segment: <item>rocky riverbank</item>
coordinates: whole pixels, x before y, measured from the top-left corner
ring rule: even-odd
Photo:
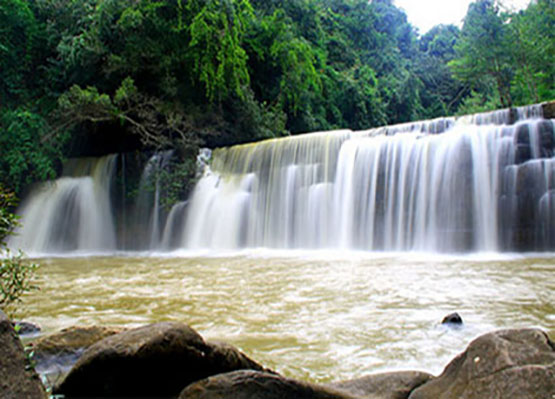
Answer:
[[[54,383],[53,392],[68,398],[93,398],[114,397],[137,398],[222,399],[322,399],[326,398],[349,399],[440,399],[517,398],[550,399],[555,396],[555,345],[543,331],[536,329],[502,330],[483,335],[470,343],[467,349],[449,363],[441,375],[436,377],[421,371],[409,371],[375,374],[352,380],[323,385],[317,385],[284,377],[258,363],[228,344],[207,341],[187,325],[173,322],[163,322],[125,331],[94,327],[69,329],[37,340],[32,345],[35,355],[31,364],[10,321],[0,312],[0,398],[46,398],[45,390],[32,366],[34,361],[37,368],[58,362],[66,365],[69,372]]]

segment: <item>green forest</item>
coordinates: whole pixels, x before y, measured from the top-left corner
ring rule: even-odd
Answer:
[[[20,195],[30,183],[58,176],[64,158],[139,150],[176,149],[189,166],[184,167],[183,174],[191,174],[193,160],[201,146],[221,146],[304,132],[341,128],[362,129],[389,124],[540,102],[555,98],[555,8],[553,0],[537,0],[518,13],[508,12],[500,2],[478,0],[470,5],[462,27],[439,25],[422,35],[407,20],[406,13],[387,0],[0,0],[0,185]]]

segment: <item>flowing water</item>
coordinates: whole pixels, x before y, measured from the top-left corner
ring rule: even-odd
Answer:
[[[162,178],[171,170],[172,151],[150,154],[145,162],[135,164],[131,154],[112,155],[97,159],[71,160],[62,178],[39,187],[31,193],[20,210],[23,226],[9,246],[31,253],[88,252],[92,251],[193,249],[236,250],[248,248],[361,250],[368,251],[423,251],[449,253],[555,251],[555,120],[541,118],[541,105],[456,118],[446,118],[354,132],[349,130],[313,133],[217,149],[190,197],[176,204],[172,210],[165,208],[166,188]]]
[[[163,320],[178,320],[190,325],[206,337],[234,343],[258,361],[290,376],[322,382],[352,378],[383,370],[415,368],[437,373],[477,335],[499,328],[538,327],[555,334],[555,119],[543,119],[541,105],[457,118],[446,118],[354,132],[348,130],[308,134],[215,150],[208,164],[208,151],[199,155],[205,166],[191,197],[166,210],[167,187],[163,179],[172,169],[172,152],[109,155],[102,158],[69,161],[60,179],[37,187],[21,205],[22,227],[8,244],[40,258],[41,290],[28,295],[24,300],[25,317],[51,331],[76,324],[130,327]],[[467,322],[462,329],[450,329],[440,325],[443,316],[457,310]]]
[[[552,120],[532,119],[512,126],[455,124],[441,134],[414,132],[414,124],[401,127],[392,135],[376,130],[361,132],[340,131],[306,135],[215,150],[211,169],[198,183],[191,199],[189,216],[184,225],[184,238],[179,247],[188,248],[238,249],[248,247],[342,249],[400,251],[468,252],[479,251],[529,251],[555,249],[555,160],[553,153],[555,130]]]
[[[289,376],[319,382],[346,379],[384,370],[417,369],[437,373],[476,336],[499,328],[540,327],[555,338],[555,256],[527,257],[516,255],[476,255],[460,257],[404,253],[314,252],[253,250],[219,255],[203,253],[142,254],[125,256],[48,258],[39,259],[40,290],[26,295],[22,306],[26,319],[39,323],[47,332],[74,325],[105,325],[133,327],[157,321],[172,320],[187,323],[208,339],[224,340],[239,347],[256,360]],[[453,329],[440,325],[442,318],[453,311],[459,312],[466,323],[462,329]]]

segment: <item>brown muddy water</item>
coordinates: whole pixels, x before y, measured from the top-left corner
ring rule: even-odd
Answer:
[[[310,252],[253,250],[226,254],[186,253],[38,258],[40,290],[26,295],[20,307],[24,319],[40,324],[46,333],[74,325],[104,325],[130,327],[161,321],[179,321],[190,325],[206,338],[226,341],[238,347],[259,362],[291,377],[320,382],[347,379],[385,370],[416,369],[437,373],[476,336],[496,329],[519,327],[540,327],[555,339],[555,256],[486,255],[456,256],[327,252]],[[466,322],[463,328],[451,329],[439,324],[445,314],[458,311]]]

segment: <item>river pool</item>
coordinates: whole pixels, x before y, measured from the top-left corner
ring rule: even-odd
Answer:
[[[380,371],[416,369],[437,373],[476,336],[496,329],[518,327],[540,327],[555,338],[555,255],[530,256],[489,254],[462,256],[450,256],[404,253],[315,252],[253,250],[230,253],[121,254],[117,255],[38,258],[40,290],[25,295],[21,308],[25,319],[40,324],[46,333],[74,325],[102,325],[134,327],[153,322],[172,320],[187,323],[207,339],[223,340],[238,347],[254,359],[291,377],[320,382],[348,379]],[[466,325],[458,330],[440,325],[443,317],[456,310],[463,318]]]

